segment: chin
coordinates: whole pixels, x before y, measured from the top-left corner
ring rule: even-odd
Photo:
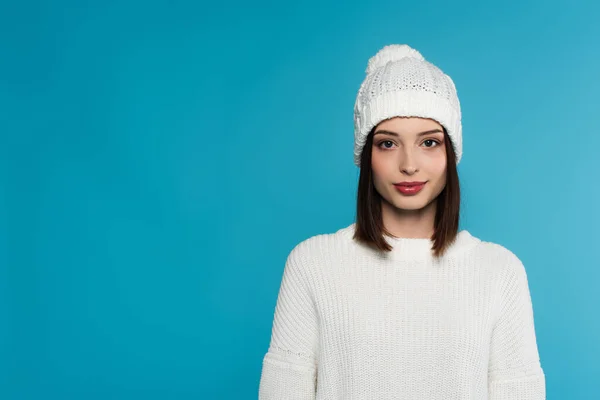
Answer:
[[[402,200],[395,199],[391,203],[395,208],[407,210],[419,210],[425,208],[429,203],[427,200],[421,199],[413,198],[415,199],[400,199]]]
[[[399,209],[413,211],[424,209],[427,205],[427,203],[424,204],[422,203],[409,204],[402,202],[404,203],[398,204],[394,204],[395,207]]]
[[[399,194],[394,193],[393,195],[391,204],[395,207],[400,209],[409,210],[419,210],[424,208],[428,206],[431,202],[430,198],[424,193],[419,193],[413,196],[406,196]]]

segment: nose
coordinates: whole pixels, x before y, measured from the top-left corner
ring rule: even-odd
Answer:
[[[414,175],[418,170],[415,168],[402,168],[402,172],[408,175]]]
[[[401,156],[402,157],[399,164],[402,173],[409,175],[415,174],[418,170],[416,166],[415,159],[409,146],[406,146],[404,151]]]

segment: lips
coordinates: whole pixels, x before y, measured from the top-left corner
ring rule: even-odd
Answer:
[[[404,183],[396,184],[394,185],[399,192],[406,195],[412,195],[417,193],[423,188],[426,183],[427,182],[402,182]]]
[[[393,185],[398,186],[405,186],[409,187],[414,186],[420,186],[426,183],[427,182],[412,181],[414,182],[401,182]]]

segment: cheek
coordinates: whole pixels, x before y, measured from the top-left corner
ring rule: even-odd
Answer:
[[[371,166],[374,176],[380,176],[384,175],[387,168],[386,168],[385,164],[381,158],[380,157],[376,157],[374,153],[372,158],[371,165]]]
[[[430,175],[435,182],[434,186],[438,189],[435,190],[441,190],[445,187],[446,183],[446,169],[443,165],[442,167],[431,170]]]
[[[375,186],[378,190],[382,189],[382,184],[390,179],[389,176],[388,170],[384,164],[380,162],[379,163],[373,160],[372,165],[372,176],[373,182]]]
[[[444,177],[446,173],[446,161],[445,157],[440,157],[436,159],[431,159],[427,165],[427,170],[429,174],[433,177],[433,176],[438,177]]]

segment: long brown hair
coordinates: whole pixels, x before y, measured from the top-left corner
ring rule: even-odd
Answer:
[[[383,199],[376,189],[373,182],[371,162],[374,128],[369,133],[361,155],[360,172],[357,194],[357,203],[354,239],[380,250],[389,252],[392,248],[385,240],[383,234],[388,233],[383,227],[381,203]],[[440,257],[455,239],[458,232],[460,205],[460,188],[456,160],[456,155],[449,137],[445,128],[443,128],[445,140],[444,140],[447,157],[447,167],[446,186],[436,199],[436,213],[434,221],[434,233],[432,237],[434,256]]]

